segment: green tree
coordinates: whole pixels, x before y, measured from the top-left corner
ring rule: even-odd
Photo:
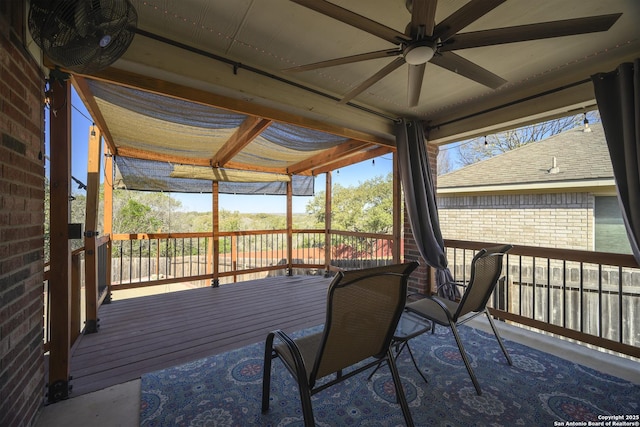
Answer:
[[[360,183],[356,186],[347,186],[335,185],[332,190],[332,228],[348,231],[380,233],[390,233],[393,226],[392,173],[385,177],[379,176]],[[316,227],[323,227],[325,219],[325,192],[320,192],[306,205],[306,212],[316,218]]]
[[[160,228],[162,223],[161,220],[154,216],[154,214],[151,208],[134,199],[129,199],[124,206],[120,209],[118,217],[119,219],[119,228],[118,232],[123,233],[151,233],[155,232]]]
[[[238,231],[242,230],[241,225],[241,214],[237,211],[232,212],[224,209],[220,209],[218,214],[219,216],[219,225],[220,231]]]
[[[134,233],[178,232],[187,231],[182,222],[177,220],[177,210],[182,206],[179,201],[164,193],[125,191],[115,191],[114,195],[113,222],[114,233]]]

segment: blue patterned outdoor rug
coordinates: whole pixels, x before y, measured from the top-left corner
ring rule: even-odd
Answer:
[[[463,325],[460,332],[483,391],[482,397],[477,395],[462,361],[451,332],[443,327],[437,328],[435,335],[425,334],[411,341],[411,346],[429,381],[426,385],[411,363],[408,354],[402,353],[398,367],[416,426],[556,426],[568,421],[589,422],[601,421],[603,416],[631,416],[640,414],[640,386],[510,341],[504,341],[513,360],[513,366],[509,367],[493,335]],[[263,354],[264,343],[259,343],[236,350],[142,376],[142,388],[140,422],[142,426],[304,426],[297,386],[280,361],[274,361],[272,372],[272,387],[270,412],[261,414],[261,393]],[[366,372],[317,394],[312,399],[316,424],[321,427],[350,426],[403,426],[404,422],[400,408],[396,403],[392,380],[387,367],[383,367],[368,381]]]

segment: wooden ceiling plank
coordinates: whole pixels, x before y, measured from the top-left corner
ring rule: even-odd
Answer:
[[[218,167],[223,167],[237,154],[249,144],[274,121],[258,117],[248,116],[236,131],[216,154],[211,158],[210,165]]]

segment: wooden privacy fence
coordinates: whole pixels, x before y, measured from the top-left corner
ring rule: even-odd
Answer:
[[[640,358],[640,269],[632,255],[521,246],[515,245],[504,259],[503,279],[499,282],[490,305],[496,317],[632,356]],[[482,248],[495,245],[495,243],[471,242],[446,240],[447,256],[450,268],[456,281],[465,281],[469,278],[471,261],[475,253]]]

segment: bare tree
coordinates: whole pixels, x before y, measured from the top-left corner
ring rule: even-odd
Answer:
[[[454,165],[451,158],[449,150],[446,148],[442,148],[438,151],[437,160],[437,175],[441,175],[445,174],[454,170]]]
[[[544,139],[583,124],[585,118],[591,123],[599,122],[600,120],[598,111],[592,111],[585,114],[574,115],[560,118],[524,127],[485,136],[462,142],[458,147],[458,152],[460,163],[464,166],[466,166],[502,153],[515,149],[524,145]]]

